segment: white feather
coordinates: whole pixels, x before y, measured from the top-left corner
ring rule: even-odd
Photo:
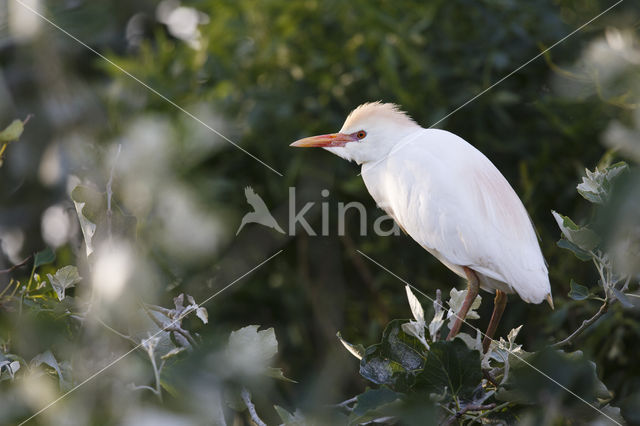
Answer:
[[[347,133],[364,129],[369,134],[361,141],[347,144],[339,155],[362,164],[362,177],[372,197],[412,238],[458,275],[465,277],[463,267],[468,267],[478,273],[481,288],[492,292],[497,289],[510,293],[516,293],[526,302],[539,303],[551,294],[547,268],[530,219],[520,199],[504,177],[485,155],[461,138],[449,132],[436,129],[424,129],[407,120],[402,112],[387,107],[380,112],[381,104],[368,104],[367,108],[359,107],[357,117],[350,116],[340,132]]]

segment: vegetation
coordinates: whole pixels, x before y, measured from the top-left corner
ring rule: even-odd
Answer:
[[[61,424],[340,424],[595,424],[640,424],[640,368],[634,358],[640,349],[640,90],[639,6],[625,1],[551,50],[545,50],[612,4],[597,0],[408,2],[269,1],[265,2],[204,0],[151,2],[137,1],[42,3],[41,13],[105,57],[100,57],[11,0],[0,20],[0,265],[0,423]],[[361,235],[359,215],[347,213],[345,235],[339,235],[337,219],[331,214],[324,234],[323,208],[335,213],[337,204],[358,201],[367,206],[368,227],[381,216],[353,166],[324,153],[288,150],[288,143],[307,135],[335,131],[353,106],[376,99],[398,103],[425,127],[435,125],[457,133],[485,152],[515,187],[536,225],[549,269],[556,310],[511,298],[491,349],[483,355],[480,341],[493,305],[483,292],[456,340],[443,340],[464,295],[464,284],[405,235]],[[262,198],[285,233],[254,224],[237,229],[248,210],[248,186]],[[291,229],[290,208],[300,209],[314,201],[305,218],[317,236],[301,226]],[[504,81],[500,80],[543,51],[542,55]]]

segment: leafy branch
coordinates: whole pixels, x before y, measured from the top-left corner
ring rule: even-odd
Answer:
[[[581,325],[569,336],[563,340],[552,345],[553,348],[559,348],[568,345],[572,344],[577,337],[581,334],[590,326],[594,323],[603,315],[608,311],[609,301],[605,299],[605,302],[601,306],[599,310],[590,318],[583,321]]]
[[[599,275],[599,282],[604,298],[592,295],[587,287],[580,285],[571,280],[571,290],[568,296],[575,300],[593,299],[602,301],[600,308],[589,318],[583,321],[579,327],[566,338],[552,345],[553,349],[573,344],[576,339],[609,310],[609,307],[618,300],[623,306],[629,307],[633,306],[629,301],[626,293],[631,279],[630,275],[615,270],[610,254],[603,249],[603,238],[591,229],[590,225],[580,226],[568,217],[554,211],[553,214],[562,233],[562,238],[557,242],[558,246],[572,251],[576,257],[583,261],[592,261]],[[588,201],[596,205],[605,205],[610,198],[616,179],[628,170],[628,166],[623,161],[618,163],[592,171],[586,169],[586,175],[577,187],[578,193]]]

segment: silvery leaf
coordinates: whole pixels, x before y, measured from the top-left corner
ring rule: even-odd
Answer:
[[[65,297],[65,289],[75,286],[75,284],[81,280],[81,277],[79,276],[77,267],[72,265],[68,265],[57,270],[55,275],[47,274],[48,279],[58,298],[61,302]]]
[[[464,303],[464,300],[467,294],[467,290],[459,290],[452,288],[450,292],[450,299],[449,303],[450,309],[448,310],[447,317],[449,320],[448,327],[452,328],[453,323],[458,317],[461,309]],[[482,297],[479,294],[475,299],[466,315],[465,319],[479,319],[479,314],[475,310],[480,306]]]
[[[209,323],[208,322],[208,313],[205,307],[198,307],[196,311],[196,314],[199,319],[205,324]]]

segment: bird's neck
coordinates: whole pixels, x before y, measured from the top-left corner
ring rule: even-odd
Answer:
[[[365,167],[372,169],[378,165],[383,163],[391,156],[400,151],[405,147],[413,142],[422,135],[423,131],[426,131],[422,127],[417,126],[409,131],[398,134],[395,135],[393,140],[386,144],[382,144],[375,154],[358,163],[363,165],[363,172]]]

